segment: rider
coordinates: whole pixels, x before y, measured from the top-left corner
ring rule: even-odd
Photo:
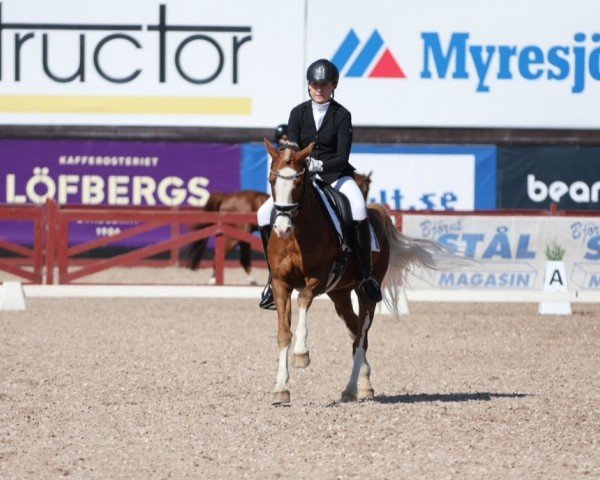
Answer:
[[[274,134],[274,144],[279,144],[283,139],[283,141],[288,140],[288,131],[287,124],[281,124],[276,127]]]
[[[307,160],[310,173],[319,175],[321,179],[346,196],[350,202],[353,220],[350,230],[350,243],[356,259],[361,282],[357,292],[363,301],[378,302],[382,299],[379,283],[371,276],[371,236],[365,200],[353,177],[354,168],[349,164],[349,157],[352,141],[352,125],[350,112],[334,100],[334,91],[338,84],[339,72],[333,63],[325,59],[319,59],[309,66],[306,75],[310,100],[304,102],[292,109],[288,123],[288,138],[302,149],[315,141],[311,159]],[[265,253],[271,231],[270,218],[273,202],[272,197],[258,209],[258,222]],[[269,309],[274,307],[273,293],[271,287],[271,273],[259,307]]]

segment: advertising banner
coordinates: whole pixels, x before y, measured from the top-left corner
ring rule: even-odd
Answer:
[[[520,128],[600,128],[600,118],[592,106],[600,104],[600,52],[596,2],[591,0],[482,2],[474,0],[423,0],[419,2],[370,1],[367,9],[363,2],[303,0],[294,2],[225,0],[209,4],[192,0],[127,0],[107,7],[107,2],[67,0],[0,0],[0,124],[59,124],[253,127],[270,128],[287,120],[291,107],[308,98],[305,80],[306,65],[319,58],[330,58],[338,67],[342,76],[335,97],[352,112],[355,126],[485,127]]]
[[[349,160],[359,173],[367,174],[372,172],[368,203],[381,203],[394,210],[459,210],[463,211],[495,209],[496,197],[496,147],[472,147],[450,146],[439,147],[421,146],[390,146],[354,145]]]
[[[290,107],[301,99],[304,62],[304,2],[282,2],[274,0],[251,2],[228,0],[208,3],[191,0],[130,0],[119,2],[63,0],[0,0],[0,124],[182,125],[186,126],[269,127],[286,121]]]
[[[600,117],[593,106],[600,104],[600,46],[598,42],[598,4],[590,0],[556,1],[533,0],[529,1],[509,0],[500,2],[424,0],[418,2],[370,1],[367,6],[360,2],[308,0],[307,59],[329,58],[339,67],[341,76],[336,99],[351,110],[356,125],[474,127],[600,128]]]
[[[548,208],[551,203],[556,203],[561,210],[600,210],[600,148],[594,147],[511,147],[498,149],[498,208],[515,209],[527,208],[532,209]]]
[[[217,144],[148,142],[69,141],[0,140],[0,203],[15,204],[42,204],[48,198],[53,198],[60,204],[97,206],[109,205],[126,206],[171,206],[203,207],[212,191],[230,191],[239,189],[239,177],[241,153],[239,145]],[[95,223],[90,225],[73,225],[70,230],[71,238],[77,242],[119,233],[125,226],[121,224],[101,225]],[[31,234],[15,227],[14,222],[10,225],[0,225],[0,238],[21,243],[31,242]],[[161,239],[165,232],[158,234]]]
[[[403,232],[408,235],[437,241],[451,252],[478,260],[472,267],[463,270],[427,272],[419,271],[409,279],[410,288],[475,289],[543,289],[546,260],[558,252],[566,265],[567,283],[571,289],[584,290],[600,290],[600,217],[493,216],[478,216],[428,215],[410,214],[403,216]]]
[[[482,210],[491,210],[496,208],[496,148],[488,146],[465,147],[461,146],[418,146],[353,144],[350,156],[350,162],[359,174],[370,175],[371,181],[367,203],[381,203],[393,210],[453,210],[457,211]],[[247,144],[243,146],[242,173],[242,184],[244,188],[269,191],[268,178],[269,159],[263,144]]]

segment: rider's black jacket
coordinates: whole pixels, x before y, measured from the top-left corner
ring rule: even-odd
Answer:
[[[352,124],[350,111],[332,99],[323,120],[320,128],[317,132],[313,115],[311,99],[300,104],[292,109],[288,123],[288,137],[290,141],[296,142],[302,150],[314,140],[315,144],[312,155],[316,159],[323,161],[323,171],[319,174],[324,181],[331,183],[343,176],[353,176],[354,169],[349,162],[349,156],[352,143]]]

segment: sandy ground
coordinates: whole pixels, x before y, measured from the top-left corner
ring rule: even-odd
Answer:
[[[600,305],[573,304],[573,317],[537,316],[535,304],[411,304],[411,313],[399,322],[385,316],[376,317],[370,336],[369,356],[376,396],[373,401],[349,404],[338,403],[351,369],[351,341],[329,302],[315,302],[309,313],[310,368],[291,371],[291,407],[270,406],[277,368],[276,314],[259,310],[254,301],[189,299],[79,299],[71,300],[30,298],[26,312],[0,312],[0,479],[78,478],[82,479],[245,478],[566,478],[600,478]],[[149,277],[148,272],[131,272],[133,282]],[[167,269],[163,275],[177,275]]]

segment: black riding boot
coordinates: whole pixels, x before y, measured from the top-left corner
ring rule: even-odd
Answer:
[[[269,274],[267,283],[261,294],[261,299],[259,305],[259,307],[263,309],[272,310],[276,309],[274,302],[273,292],[271,287],[272,275],[268,259],[267,249],[272,227],[269,225],[265,226],[259,226],[259,230],[261,237],[266,258],[267,258],[267,265],[269,270]]]
[[[355,256],[361,281],[357,292],[360,300],[364,303],[378,302],[382,300],[382,296],[380,287],[378,283],[371,275],[371,235],[369,222],[366,218],[365,220],[352,222],[353,244],[353,249]]]

